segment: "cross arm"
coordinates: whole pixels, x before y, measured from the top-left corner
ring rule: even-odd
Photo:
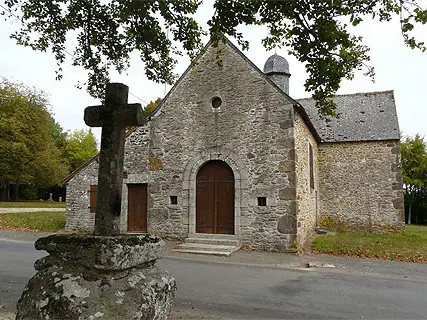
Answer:
[[[86,124],[91,127],[101,127],[107,122],[112,125],[122,127],[137,126],[141,126],[146,122],[146,118],[143,111],[141,104],[137,103],[135,104],[130,104],[117,108],[108,108],[104,106],[91,106],[86,108],[84,114],[84,120]]]

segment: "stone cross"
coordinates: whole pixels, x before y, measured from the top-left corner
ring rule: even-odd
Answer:
[[[125,133],[125,128],[131,126],[137,126],[142,125],[145,121],[142,108],[140,104],[127,104],[129,87],[120,83],[109,83],[106,87],[106,95],[104,104],[101,106],[90,106],[85,109],[84,120],[87,125],[91,127],[102,127],[101,142],[101,147],[99,157],[98,184],[97,189],[97,199],[95,213],[95,227],[94,231],[95,235],[115,235],[120,233],[120,220],[124,155]]]

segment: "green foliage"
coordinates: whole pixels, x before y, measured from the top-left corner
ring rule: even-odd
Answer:
[[[97,146],[95,137],[91,131],[80,130],[76,130],[70,134],[66,135],[65,140],[63,152],[64,152],[64,156],[69,165],[70,171],[73,171],[82,165],[95,155],[97,154]]]
[[[320,235],[315,238],[312,243],[312,250],[316,252],[347,256],[356,256],[366,258],[370,258],[427,263],[427,226],[407,225],[404,233],[399,233],[377,234],[341,231],[334,234]]]
[[[402,167],[403,179],[405,184],[409,189],[413,190],[425,188],[427,187],[427,148],[426,143],[423,138],[417,135],[413,138],[407,136],[401,143],[402,163]]]
[[[162,100],[161,98],[158,98],[154,101],[150,101],[146,106],[144,109],[144,114],[147,116],[159,105]]]
[[[7,0],[6,4],[13,14],[20,16],[24,24],[21,30],[13,35],[18,44],[30,47],[35,50],[44,51],[50,49],[54,54],[59,65],[63,63],[66,57],[65,44],[69,33],[77,34],[77,44],[73,52],[73,64],[84,67],[89,73],[88,79],[85,84],[89,93],[95,97],[104,98],[105,85],[109,80],[109,67],[114,66],[120,73],[129,67],[130,53],[137,51],[141,59],[145,64],[145,71],[148,79],[172,84],[175,79],[172,70],[177,61],[172,57],[172,53],[181,53],[168,37],[168,31],[174,40],[182,43],[184,49],[191,57],[195,56],[197,49],[201,46],[200,37],[202,32],[196,22],[191,16],[195,13],[201,1],[195,0],[172,0],[164,1],[144,0],[119,0],[109,1],[93,0],[75,1],[53,0],[25,1]],[[63,77],[59,67],[57,78]]]
[[[59,183],[67,171],[67,166],[61,159],[60,150],[56,147],[53,135],[55,123],[47,108],[48,103],[44,93],[20,84],[2,80],[0,84],[0,186],[13,181],[16,185],[23,184],[31,185],[37,188],[45,188]]]
[[[11,229],[29,231],[54,232],[64,228],[66,223],[65,210],[62,212],[24,212],[4,214],[0,214],[0,229]]]
[[[67,133],[63,131],[63,129],[52,117],[52,123],[53,121],[52,128],[52,136],[56,147],[62,149],[64,148],[67,136]]]
[[[404,138],[401,143],[402,165],[402,171],[405,189],[405,199],[406,209],[408,210],[410,204],[411,208],[412,221],[416,221],[416,223],[423,223],[427,224],[427,146],[425,140],[418,135],[413,138],[409,137]]]
[[[420,7],[416,1],[384,0],[363,0],[353,1],[343,0],[333,1],[329,0],[267,1],[239,0],[241,1],[215,1],[215,15],[209,23],[211,33],[217,35],[217,41],[221,39],[220,33],[235,36],[243,47],[247,47],[248,43],[238,31],[237,26],[241,24],[264,25],[269,29],[269,35],[263,39],[263,43],[266,48],[285,47],[289,48],[289,54],[293,55],[306,66],[306,70],[309,76],[305,83],[306,90],[312,93],[320,113],[323,117],[336,116],[336,107],[333,98],[340,85],[342,79],[353,79],[355,70],[365,70],[365,75],[374,78],[374,69],[367,64],[370,60],[368,47],[363,45],[362,38],[349,33],[349,24],[355,26],[359,24],[365,19],[372,18],[381,21],[390,21],[394,16],[400,19],[405,43],[412,48],[416,47],[425,50],[425,44],[417,41],[409,35],[416,23],[426,24],[427,20],[427,10]]]
[[[186,51],[192,59],[201,48],[201,37],[204,33],[193,18],[202,0],[83,0],[5,0],[7,10],[5,14],[14,19],[18,17],[23,23],[22,29],[11,36],[20,44],[41,51],[51,50],[60,66],[66,58],[65,44],[68,34],[77,34],[77,44],[72,54],[73,64],[84,67],[89,73],[86,85],[88,91],[92,96],[103,98],[105,85],[109,79],[109,68],[114,67],[120,72],[129,67],[131,52],[137,51],[145,65],[145,72],[150,80],[173,83],[175,77],[172,70],[177,61],[171,56]],[[374,69],[367,64],[370,60],[368,47],[364,45],[361,37],[350,33],[349,26],[357,26],[365,19],[376,19],[380,21],[389,21],[396,17],[400,22],[404,43],[412,48],[426,49],[425,43],[416,41],[412,34],[416,24],[427,24],[427,9],[420,6],[420,0],[322,0],[269,1],[253,0],[214,0],[214,15],[208,23],[215,44],[224,40],[223,35],[234,36],[245,50],[249,44],[238,30],[239,25],[264,25],[269,29],[269,35],[261,41],[267,49],[286,46],[291,54],[305,65],[309,77],[305,83],[306,90],[312,93],[320,113],[323,117],[336,116],[335,105],[333,98],[343,79],[353,79],[355,70],[364,70],[367,76],[374,77]],[[181,43],[184,50],[177,50],[176,42]],[[167,37],[168,30],[172,36],[173,42]],[[58,78],[62,77],[59,66]]]

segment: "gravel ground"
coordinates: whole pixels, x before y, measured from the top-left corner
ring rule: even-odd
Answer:
[[[15,314],[13,313],[1,313],[0,311],[0,320],[14,320],[15,318]]]
[[[0,208],[0,214],[8,213],[27,212],[64,212],[65,210],[65,208]]]
[[[192,310],[186,309],[173,309],[168,319],[171,320],[215,320],[213,319],[220,320],[239,320],[235,316],[231,317],[227,315],[209,313],[203,310],[199,310],[193,309]],[[15,320],[15,313],[0,313],[0,320]]]

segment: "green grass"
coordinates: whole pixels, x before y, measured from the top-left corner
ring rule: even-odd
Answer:
[[[63,212],[31,212],[29,213],[25,212],[4,214],[0,214],[0,229],[11,229],[27,231],[32,231],[53,232],[57,231],[65,227],[65,211]]]
[[[19,202],[0,202],[0,208],[65,208],[65,202],[44,201],[23,201]]]
[[[324,253],[347,256],[356,256],[366,258],[373,258],[391,260],[417,262],[427,263],[427,226],[413,225],[407,225],[404,233],[376,234],[361,233],[346,231],[339,231],[335,234],[320,235],[315,238],[312,243],[312,251],[320,253]]]

